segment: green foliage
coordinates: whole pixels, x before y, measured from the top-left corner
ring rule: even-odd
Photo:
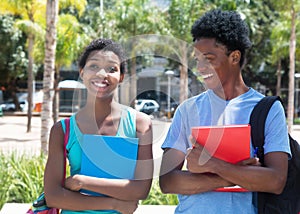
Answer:
[[[299,125],[300,123],[300,118],[294,118],[294,125]]]
[[[31,203],[43,190],[43,176],[44,172],[45,160],[46,160],[44,156],[32,156],[18,155],[14,154],[8,155],[1,154],[0,157],[0,210],[4,203],[10,202],[21,203]]]
[[[170,7],[168,11],[168,23],[169,23],[172,35],[178,39],[181,39],[187,42],[191,42],[192,40],[191,33],[190,33],[192,25],[196,19],[198,19],[204,12],[210,10],[208,9],[212,8],[212,4],[202,1],[196,0],[172,0],[170,4]]]
[[[141,202],[141,204],[146,205],[176,205],[178,204],[178,200],[177,195],[173,194],[163,194],[160,189],[158,180],[156,179],[157,180],[153,180],[152,186],[149,194],[147,198]]]
[[[4,84],[7,81],[9,81],[10,77],[20,77],[23,73],[24,70],[26,70],[28,61],[25,54],[24,49],[25,40],[22,39],[22,35],[21,31],[15,28],[14,23],[15,21],[13,17],[9,15],[0,15],[0,42],[1,40],[0,47],[0,75],[1,73],[0,83]]]

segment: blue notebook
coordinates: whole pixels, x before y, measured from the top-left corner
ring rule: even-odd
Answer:
[[[81,147],[82,147],[82,152],[81,169],[80,174],[85,175],[102,178],[123,179],[134,179],[138,150],[138,138],[133,138],[110,136],[94,135],[84,134]],[[82,190],[83,194],[84,193],[95,195],[100,195],[86,190]]]

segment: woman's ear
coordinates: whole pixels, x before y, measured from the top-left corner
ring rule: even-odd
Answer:
[[[123,72],[121,75],[120,73],[120,78],[119,83],[123,82],[125,74]]]
[[[83,69],[82,69],[79,71],[79,75],[82,80],[83,78],[83,72],[84,74]]]

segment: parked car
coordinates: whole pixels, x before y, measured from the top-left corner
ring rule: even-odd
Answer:
[[[141,112],[143,112],[147,114],[152,114],[159,111],[160,106],[159,105],[155,100],[147,99],[137,99],[135,105],[135,109]]]
[[[16,111],[16,107],[14,102],[13,101],[10,101],[3,103],[0,105],[3,111]],[[26,100],[22,100],[20,101],[19,102],[21,111],[27,111],[28,107],[28,104]]]

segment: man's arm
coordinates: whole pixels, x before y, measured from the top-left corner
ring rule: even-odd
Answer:
[[[240,186],[251,191],[269,192],[271,193],[280,194],[284,187],[286,180],[288,164],[288,155],[283,152],[271,152],[265,155],[265,167],[261,167],[256,165],[250,165],[232,164],[213,157],[211,157],[204,162],[199,163],[199,159],[203,158],[207,152],[201,145],[195,144],[195,148],[191,151],[187,158],[187,163],[189,171],[193,173],[214,173],[230,182]]]
[[[214,174],[208,173],[192,173],[186,170],[182,170],[185,159],[185,154],[178,150],[174,149],[165,149],[162,161],[160,173],[160,177],[159,181],[160,187],[163,193],[181,194],[185,194],[189,195],[213,190],[217,188],[226,186],[230,186],[233,184]]]

